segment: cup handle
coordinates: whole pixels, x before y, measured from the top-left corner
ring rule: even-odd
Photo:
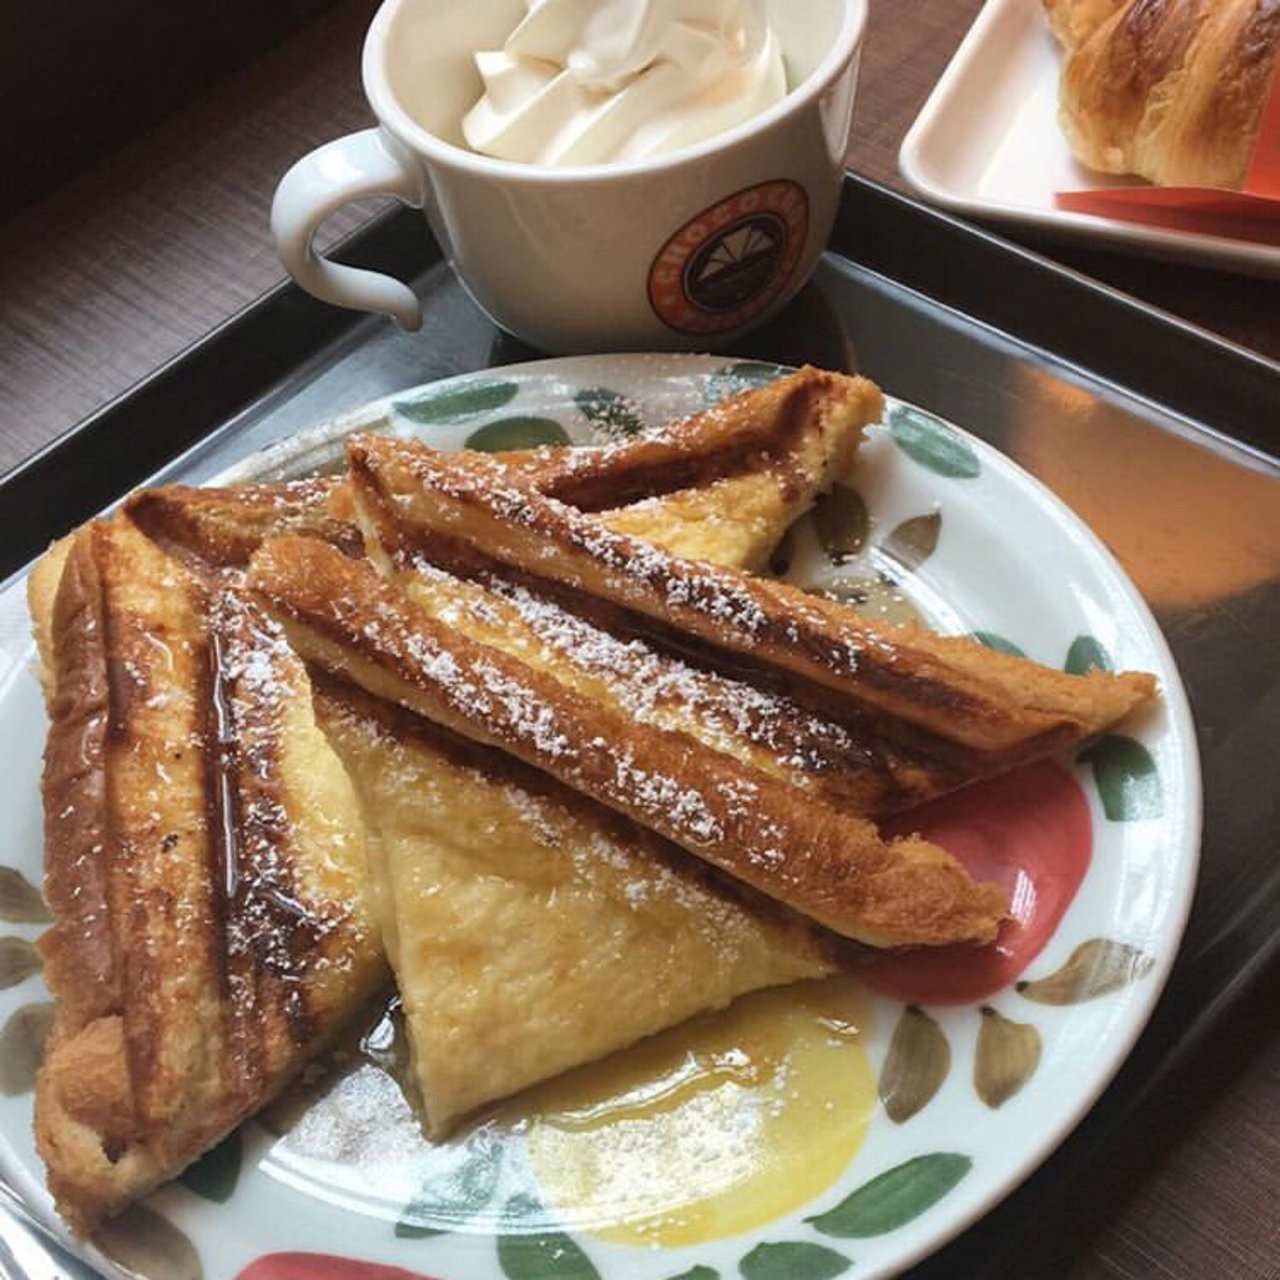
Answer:
[[[319,299],[345,307],[391,316],[406,330],[415,331],[421,326],[421,309],[417,297],[407,285],[383,273],[334,263],[317,254],[312,244],[316,232],[325,219],[349,202],[368,196],[388,195],[416,208],[422,205],[421,176],[393,153],[380,129],[372,128],[342,137],[317,148],[293,165],[278,184],[271,210],[271,228],[277,251],[287,271],[301,287]]]

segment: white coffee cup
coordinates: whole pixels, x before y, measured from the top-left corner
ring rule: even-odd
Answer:
[[[472,57],[477,49],[499,48],[525,11],[523,0],[386,0],[372,22],[364,45],[362,82],[380,126],[331,141],[300,160],[281,180],[272,208],[272,228],[280,258],[298,283],[317,297],[339,305],[390,315],[411,330],[421,325],[420,305],[410,287],[386,275],[329,262],[314,252],[313,235],[326,217],[352,200],[384,194],[423,209],[448,259],[475,300],[499,325],[532,345],[557,353],[626,349],[705,349],[726,344],[776,310],[809,279],[830,232],[839,198],[865,14],[865,0],[768,0],[769,19],[782,45],[791,90],[782,101],[730,131],[669,155],[632,163],[552,168],[493,159],[467,149],[461,136],[460,119],[483,91]]]

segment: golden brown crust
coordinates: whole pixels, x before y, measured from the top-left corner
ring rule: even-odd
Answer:
[[[692,882],[722,901],[747,905],[753,914],[766,916],[781,929],[791,931],[797,949],[811,949],[827,964],[836,965],[840,956],[849,959],[863,953],[846,945],[847,941],[816,926],[813,921],[719,870],[615,810],[600,804],[549,774],[504,751],[459,734],[396,703],[373,696],[360,687],[317,668],[310,673],[314,701],[322,710],[321,720],[326,726],[339,719],[360,722],[361,733],[383,736],[446,762],[452,769],[477,776],[491,786],[517,789],[587,821],[614,845],[634,850],[639,859],[661,865],[681,880]]]
[[[831,974],[861,951],[507,754],[460,737],[410,712],[318,674],[314,683],[317,718],[343,760],[362,799],[370,837],[370,863],[430,1134],[441,1137],[474,1108],[621,1048],[753,989]]]
[[[704,489],[724,479],[765,472],[797,491],[823,488],[849,467],[865,426],[878,420],[883,408],[880,390],[869,380],[807,367],[628,443],[597,450],[574,450],[568,456],[543,453],[541,466],[534,455],[500,455],[528,487],[584,511],[606,511],[683,490]],[[465,466],[472,455],[461,454],[458,461]]]
[[[128,499],[124,508],[132,522],[160,546],[200,567],[243,567],[266,536],[284,531],[323,539],[351,554],[360,554],[360,533],[349,520],[342,518],[343,502],[337,494],[341,486],[337,478],[320,478],[283,483],[220,488],[176,486],[142,490]]]
[[[865,425],[877,419],[882,406],[878,389],[867,380],[806,371],[628,442],[595,448],[547,448],[503,453],[504,466],[524,484],[589,510],[609,506],[608,522],[639,534],[656,526],[679,541],[682,526],[696,542],[696,525],[713,519],[720,527],[713,538],[703,538],[740,564],[759,563],[789,523],[806,509],[814,496],[848,471]],[[242,568],[266,536],[289,533],[320,538],[353,555],[362,551],[350,487],[336,476],[229,488],[171,486],[139,491],[126,501],[125,510],[134,523],[163,548],[199,567]],[[727,541],[724,524],[737,518],[746,526]],[[462,464],[485,463],[491,455],[463,453]]]
[[[455,457],[403,442],[358,436],[349,447],[350,472],[361,504],[381,512],[379,534],[413,556],[425,535],[454,539],[510,568],[688,634],[766,677],[771,671],[793,684],[801,680],[816,688],[815,699],[839,697],[881,714],[886,731],[902,721],[971,750],[1001,752],[1004,767],[1093,735],[1150,697],[1155,683],[1143,674],[1071,676],[986,649],[970,640],[941,638],[918,628],[874,627],[841,605],[729,568],[677,558],[648,543],[610,530],[597,519],[527,489],[505,473],[500,461],[460,466]]]
[[[636,627],[634,616],[605,603],[557,591],[552,584],[504,571],[463,544],[436,537],[421,544],[423,562],[394,568],[377,540],[395,519],[394,510],[361,502],[362,522],[372,549],[370,558],[421,608],[466,636],[554,674],[557,681],[635,721],[686,733],[711,748],[821,795],[849,814],[875,817],[907,809],[1004,766],[1004,760],[970,753],[961,765],[928,741],[909,749],[879,734],[870,718],[841,717],[829,706],[802,702],[788,692],[717,670],[714,653],[686,635]]]
[[[1241,187],[1245,179],[1280,46],[1280,3],[1268,0],[1045,0],[1053,27],[1066,51],[1060,95],[1062,125],[1078,158],[1092,168],[1109,173],[1136,173],[1155,183]]]
[[[475,643],[429,616],[364,563],[354,563],[313,540],[280,537],[265,544],[250,564],[249,583],[286,624],[292,645],[310,662],[469,737],[502,748],[843,935],[878,946],[990,939],[1005,910],[1005,894],[997,886],[974,884],[951,856],[915,837],[887,845],[870,825],[683,735],[632,722],[496,649]],[[892,902],[881,892],[892,883]]]
[[[66,542],[56,589],[30,594],[44,661],[51,725],[46,746],[42,784],[45,816],[45,895],[56,921],[39,942],[49,988],[65,1002],[65,1019],[76,1028],[120,1004],[121,983],[110,928],[105,861],[101,854],[107,839],[106,742],[108,719],[108,684],[103,600],[94,549],[94,535],[91,527]]]
[[[87,528],[51,548],[32,574],[29,591],[51,719],[46,780],[48,891],[57,921],[42,946],[59,1013],[38,1085],[37,1136],[61,1212],[81,1232],[176,1171],[267,1098],[356,1000],[380,968],[363,924],[326,906],[360,897],[349,886],[312,882],[289,843],[346,783],[331,776],[337,759],[317,750],[304,674],[238,587],[238,574],[265,536],[278,531],[308,534],[352,555],[361,551],[348,487],[335,479],[228,489],[167,488],[140,492],[126,503],[127,516]],[[733,530],[720,518],[713,541],[728,559],[764,554],[794,515],[849,462],[859,433],[759,413],[708,416],[662,439],[591,451],[540,451],[510,459],[535,484],[570,483],[583,493],[653,497],[688,479],[704,486],[617,516],[635,528],[696,529],[706,517],[749,511]],[[609,816],[637,857],[657,856],[661,841]],[[786,914],[767,899],[749,910],[766,919]],[[734,884],[720,886],[726,900],[753,895]],[[315,862],[343,866],[341,849]],[[799,937],[813,938],[812,926],[791,924]]]
[[[47,896],[56,920],[40,944],[58,1013],[37,1088],[36,1137],[61,1214],[80,1233],[177,1172],[271,1095],[343,1015],[382,979],[382,965],[360,897],[361,853],[352,797],[331,785],[344,780],[334,759],[326,778],[328,811],[320,814],[302,779],[325,770],[319,731],[295,711],[307,706],[305,674],[269,620],[231,586],[192,574],[121,517],[89,525],[75,536],[49,616],[35,620],[51,637],[55,671],[45,775]],[[335,847],[335,829],[351,844]]]

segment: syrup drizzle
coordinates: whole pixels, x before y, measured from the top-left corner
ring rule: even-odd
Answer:
[[[209,636],[208,657],[210,676],[209,706],[212,714],[212,730],[211,827],[214,837],[211,843],[211,852],[215,860],[213,883],[221,888],[220,908],[224,923],[228,913],[227,908],[236,899],[241,879],[241,859],[239,793],[237,784],[236,735],[223,639],[214,627]]]
[[[279,798],[280,717],[285,700],[295,695],[279,669],[284,641],[232,591],[217,591],[207,600],[206,685],[201,702],[205,723],[206,792],[211,906],[219,938],[218,959],[223,990],[248,1018],[258,999],[280,1000],[293,1038],[301,1044],[313,1033],[313,1021],[306,1003],[305,975],[316,947],[335,924],[308,908],[293,884],[289,845],[291,824]],[[264,978],[279,984],[277,995],[267,995]]]

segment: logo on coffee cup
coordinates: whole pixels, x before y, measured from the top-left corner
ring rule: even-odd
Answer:
[[[804,188],[794,181],[782,179],[760,183],[733,194],[695,216],[671,236],[655,258],[650,269],[648,291],[652,308],[665,325],[681,332],[698,334],[723,332],[740,327],[765,311],[788,284],[804,245],[808,223],[808,203]]]

